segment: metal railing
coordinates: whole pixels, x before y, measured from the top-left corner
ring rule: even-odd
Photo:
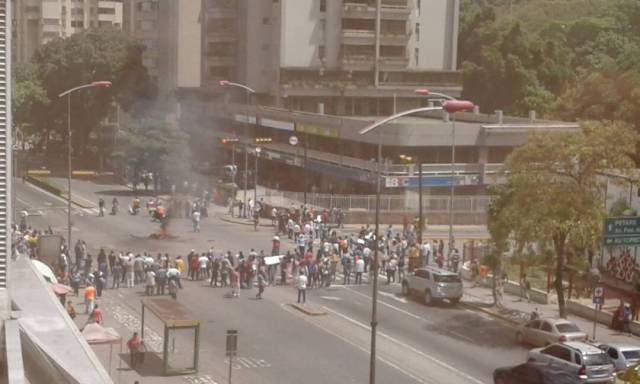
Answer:
[[[316,193],[308,192],[307,197],[307,204],[316,208],[327,209],[337,208],[345,210],[356,210],[367,211],[375,209],[375,195],[347,195]],[[282,191],[259,187],[258,198],[262,197],[269,204],[283,207],[300,206],[304,200],[304,192]],[[418,211],[418,197],[416,193],[408,195],[380,195],[380,210],[385,211]],[[458,196],[453,199],[453,211],[459,213],[484,213],[490,200],[490,196]],[[449,196],[423,196],[423,207],[424,213],[445,213],[449,211]]]

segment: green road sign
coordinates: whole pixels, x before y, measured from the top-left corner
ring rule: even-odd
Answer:
[[[619,217],[617,218],[608,218],[604,220],[603,237],[603,246],[631,246],[640,245],[640,217]]]

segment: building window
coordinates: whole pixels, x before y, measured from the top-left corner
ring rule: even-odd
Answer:
[[[158,5],[157,2],[151,1],[142,1],[138,3],[138,10],[141,11],[147,11],[156,10]]]
[[[82,20],[73,20],[75,21],[71,21],[71,27],[76,28],[83,28],[84,26],[84,24]]]
[[[318,56],[321,61],[325,60],[326,56],[326,49],[324,45],[320,45],[318,48]]]
[[[72,8],[71,11],[71,15],[84,15],[84,9],[82,8]]]
[[[98,10],[98,14],[104,14],[115,15],[116,11],[115,8],[99,7]]]
[[[419,66],[419,48],[415,48],[414,50],[414,54],[415,66]]]
[[[416,41],[419,42],[420,40],[420,23],[416,23],[415,25],[415,29]]]
[[[25,6],[25,12],[30,13],[35,13],[39,12],[40,9],[39,6]]]
[[[265,25],[269,25],[271,22],[270,18],[266,17],[262,19],[262,23]]]
[[[43,24],[46,25],[59,25],[59,21],[58,19],[48,18],[44,18],[43,20]]]
[[[421,0],[417,0],[417,3],[418,15],[422,14],[421,13]]]
[[[327,3],[326,0],[320,0],[320,12],[326,12],[326,7]]]

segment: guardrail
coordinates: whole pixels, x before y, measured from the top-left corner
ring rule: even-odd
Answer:
[[[345,210],[356,210],[371,211],[375,209],[376,195],[348,195],[307,193],[307,204],[316,208],[327,209],[337,208]],[[380,195],[380,211],[418,211],[418,195]],[[304,192],[280,191],[260,187],[259,192],[263,192],[258,196],[263,198],[272,205],[287,207],[293,205],[300,206],[304,200]],[[453,212],[458,213],[485,213],[491,198],[490,196],[458,196],[453,199]],[[423,196],[423,213],[445,213],[449,211],[450,196]]]

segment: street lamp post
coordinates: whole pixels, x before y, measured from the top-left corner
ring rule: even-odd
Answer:
[[[69,253],[72,245],[71,230],[72,225],[71,222],[71,201],[72,189],[71,185],[72,171],[71,137],[71,94],[79,90],[86,88],[108,88],[113,84],[109,81],[94,81],[94,82],[68,89],[57,96],[60,98],[67,96],[67,154],[67,163],[68,167],[67,172],[67,211],[67,253]]]
[[[449,253],[451,252],[454,246],[453,227],[453,223],[454,217],[453,212],[453,208],[455,180],[455,148],[456,144],[455,139],[455,115],[452,115],[451,161],[450,166],[451,171],[449,209],[449,223],[448,246]],[[416,89],[414,93],[424,96],[433,96],[436,98],[442,98],[448,101],[455,101],[455,98],[445,94],[436,92],[432,92],[425,88],[420,89]],[[420,181],[419,185],[420,193],[419,201],[420,229],[420,235],[422,235],[422,170],[421,164],[419,165]]]
[[[233,87],[242,89],[246,92],[247,102],[248,106],[251,93],[252,94],[256,94],[255,90],[248,86],[240,83],[233,82],[226,80],[219,80],[219,87]],[[246,145],[245,147],[245,162],[244,166],[245,170],[244,179],[244,191],[243,195],[244,201],[244,217],[246,217],[247,203],[247,167],[248,155]],[[249,123],[249,119],[247,115],[247,123]],[[256,125],[257,123],[257,117],[256,119]],[[231,159],[234,160],[235,158]]]
[[[378,142],[378,151],[376,173],[376,182],[377,186],[376,190],[375,231],[373,271],[372,294],[371,333],[370,368],[369,384],[375,384],[376,345],[377,319],[377,301],[378,291],[377,284],[379,261],[379,224],[380,196],[380,190],[382,159],[382,137],[380,134]],[[473,105],[471,102],[458,100],[447,100],[439,107],[423,107],[401,112],[383,119],[358,131],[361,136],[391,121],[401,117],[423,112],[443,110],[449,113],[453,113],[472,109]]]
[[[257,197],[258,177],[258,158],[260,154],[262,149],[260,147],[256,147],[255,150],[255,161],[254,168],[255,172],[254,173],[254,206],[257,206]]]

